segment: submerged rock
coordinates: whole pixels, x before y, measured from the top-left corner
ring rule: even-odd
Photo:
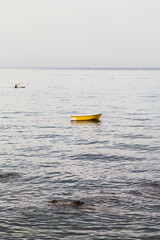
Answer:
[[[87,204],[82,201],[78,200],[53,200],[49,202],[51,203],[50,204],[56,208],[57,209],[61,210],[62,208],[65,209],[78,209],[76,208],[83,209],[87,209],[85,210],[89,209],[88,210],[94,207],[91,207],[93,206]]]
[[[19,177],[19,174],[15,173],[1,173],[0,176],[0,180],[6,180],[13,179]]]
[[[84,202],[83,202],[79,200],[69,201],[65,201],[53,200],[49,202],[52,204],[62,206],[74,206],[72,207],[76,206],[74,207],[84,205]]]
[[[78,205],[83,205],[84,203],[84,202],[77,200],[76,200],[72,202],[73,204]]]

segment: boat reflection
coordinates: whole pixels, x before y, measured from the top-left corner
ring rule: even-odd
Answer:
[[[102,122],[99,120],[81,120],[79,121],[70,121],[71,123],[71,125],[87,125],[98,124],[98,125]]]

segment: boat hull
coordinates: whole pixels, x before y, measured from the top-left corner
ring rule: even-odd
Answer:
[[[70,116],[70,120],[73,121],[99,121],[100,118],[102,114],[94,114],[96,115],[91,115],[77,116]]]

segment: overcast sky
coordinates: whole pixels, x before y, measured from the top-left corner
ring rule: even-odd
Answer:
[[[160,0],[0,0],[0,67],[160,67]]]

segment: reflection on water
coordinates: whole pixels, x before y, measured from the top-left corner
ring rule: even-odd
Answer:
[[[95,124],[99,124],[102,122],[99,120],[90,120],[86,121],[88,120],[82,120],[84,121],[78,120],[80,121],[70,121],[72,125],[90,125]]]
[[[0,107],[1,121],[0,128],[1,132],[0,143],[1,148],[0,152],[1,168],[0,174],[1,234],[1,239],[96,239],[114,239],[159,239],[160,234],[159,227],[160,212],[159,208],[160,194],[159,161],[160,138],[159,105],[160,71],[112,70],[66,70],[44,69],[0,69],[0,79],[1,87],[0,91],[1,103]],[[70,121],[70,113],[78,114],[90,112],[102,112],[104,117],[99,121]],[[18,92],[8,86],[14,86],[15,82],[18,82],[26,87]],[[73,206],[72,201],[80,201],[84,203],[81,207]],[[49,204],[54,199],[62,203],[57,205]]]

